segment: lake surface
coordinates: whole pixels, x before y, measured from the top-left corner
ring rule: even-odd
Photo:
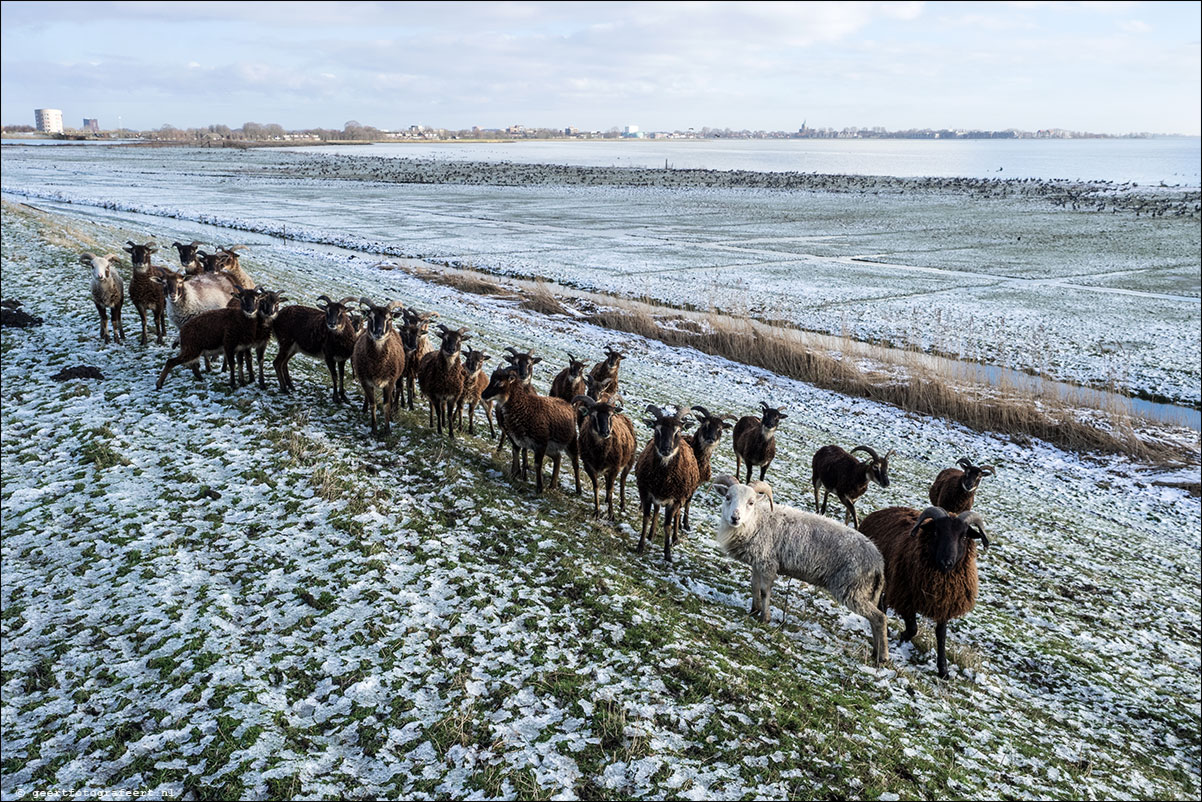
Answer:
[[[689,169],[816,172],[826,174],[995,178],[1072,179],[1202,187],[1202,139],[1195,137],[1160,137],[1144,139],[1004,140],[642,140],[520,141],[500,143],[400,143],[350,147],[333,145],[286,148],[300,152],[341,153],[382,157],[555,164],[585,166],[667,167]]]

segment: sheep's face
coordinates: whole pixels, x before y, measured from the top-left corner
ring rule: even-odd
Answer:
[[[723,499],[721,507],[721,516],[722,522],[726,528],[737,528],[743,526],[754,528],[758,519],[758,503],[765,498],[766,494],[743,484],[725,484],[715,483],[713,486],[716,493]]]
[[[110,254],[105,256],[95,256],[91,254],[83,254],[80,259],[81,263],[89,267],[94,280],[102,282],[110,280],[115,274],[113,263],[118,257],[114,254]]]
[[[583,412],[592,419],[595,432],[600,439],[607,440],[612,437],[614,416],[621,412],[621,407],[602,402],[599,402]]]
[[[482,399],[496,398],[502,403],[506,402],[514,386],[522,382],[517,370],[511,366],[503,366],[498,368],[492,373],[489,384],[482,394]]]
[[[949,516],[941,518],[927,519],[919,529],[919,533],[924,539],[924,549],[928,563],[945,573],[953,572],[962,564],[970,550],[970,541],[974,539],[984,539],[984,531],[980,528],[974,528],[959,517]]]
[[[172,245],[178,250],[180,262],[182,266],[187,266],[196,261],[199,243],[195,242],[186,245],[177,242]]]
[[[624,355],[620,352],[612,350],[607,350],[607,356],[605,362],[606,372],[611,375],[617,372]]]
[[[666,416],[647,421],[648,425],[652,427],[654,447],[657,454],[662,461],[667,462],[675,457],[681,445],[683,432],[690,419],[673,416]]]
[[[577,379],[581,378],[582,373],[587,364],[582,361],[577,361],[569,355],[568,376],[573,379]]]
[[[869,465],[869,474],[872,480],[882,487],[887,488],[890,483],[888,472],[888,454],[878,460],[872,461]]]
[[[371,306],[364,309],[366,332],[377,342],[385,339],[392,332],[392,313],[388,306]]]
[[[469,348],[465,356],[465,368],[469,376],[473,375],[482,370],[485,362],[489,358],[487,354]]]
[[[241,311],[247,317],[255,317],[258,311],[261,295],[257,290],[238,290],[238,298]]]
[[[149,265],[151,254],[157,251],[157,244],[152,241],[140,245],[128,240],[127,245],[123,250],[130,254],[131,261],[135,268],[144,265]]]
[[[326,325],[328,330],[332,332],[338,332],[345,326],[350,325],[350,311],[344,304],[335,302],[336,303],[330,303],[324,307]]]
[[[441,339],[441,344],[440,349],[445,356],[449,358],[457,355],[461,352],[462,344],[470,336],[465,329],[454,330],[446,329],[442,329],[438,335]]]
[[[275,319],[279,312],[283,301],[287,300],[283,294],[277,291],[262,291],[260,298],[258,309],[259,319],[265,323],[271,323]]]
[[[507,348],[509,355],[505,357],[506,361],[513,367],[518,370],[520,378],[525,384],[530,385],[532,382],[534,365],[542,361],[542,357],[536,357],[530,352],[525,353],[519,352],[512,348]]]
[[[775,432],[781,421],[789,417],[782,410],[769,407],[762,405],[763,413],[761,420],[762,431],[767,435]]]
[[[187,278],[186,274],[178,273],[168,270],[160,270],[157,276],[151,276],[151,280],[163,286],[166,299],[178,304],[182,302],[185,282]]]
[[[993,466],[976,466],[969,464],[965,465],[965,461],[961,461],[960,464],[964,469],[960,484],[962,491],[969,494],[976,492],[983,477],[993,475],[994,471]]]
[[[719,417],[702,415],[699,426],[694,436],[701,445],[708,449],[713,447],[720,439],[723,431],[731,429],[733,425]]]

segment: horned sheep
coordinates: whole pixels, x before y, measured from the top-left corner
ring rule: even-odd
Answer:
[[[812,460],[812,479],[816,511],[825,516],[830,493],[834,491],[846,509],[844,523],[851,523],[855,528],[859,528],[858,514],[854,502],[866,492],[870,479],[884,488],[889,487],[888,458],[894,452],[888,451],[883,458],[868,446],[856,446],[850,453],[835,445],[827,445],[817,451]],[[857,451],[864,451],[869,457],[869,461],[861,462],[851,455]],[[820,485],[824,490],[820,509],[818,499]]]
[[[975,494],[983,477],[992,475],[996,472],[992,465],[976,466],[966,457],[956,462],[960,469],[952,468],[945,469],[938,474],[929,491],[929,498],[932,505],[940,507],[951,514],[958,514],[972,508],[975,500]]]
[[[947,678],[946,637],[948,620],[965,616],[975,605],[979,586],[976,559],[976,539],[986,548],[989,544],[981,515],[970,510],[954,516],[936,505],[921,511],[903,507],[890,507],[872,513],[862,521],[861,532],[876,545],[884,559],[886,586],[881,609],[892,608],[905,621],[905,629],[899,638],[903,642],[911,640],[917,632],[917,616],[922,614],[936,621],[937,669],[940,677]]]

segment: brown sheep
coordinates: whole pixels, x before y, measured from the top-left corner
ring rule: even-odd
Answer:
[[[462,420],[465,404],[467,408],[468,426],[469,434],[474,435],[474,413],[478,406],[483,408],[486,421],[489,425],[490,439],[495,436],[492,421],[492,400],[484,401],[481,397],[491,378],[483,371],[484,364],[490,357],[485,353],[469,348],[464,356],[464,389],[458,400],[456,414],[460,431],[462,431]]]
[[[572,459],[576,494],[581,494],[575,408],[561,399],[541,396],[524,382],[519,368],[507,366],[494,370],[489,385],[482,394],[484,400],[494,399],[504,406],[505,434],[514,445],[514,473],[517,473],[517,449],[528,449],[534,452],[536,483],[536,492],[543,493],[542,464],[545,456],[550,453],[552,460],[551,487],[557,487],[562,453],[567,452]]]
[[[431,426],[437,415],[437,432],[442,435],[445,420],[448,437],[454,439],[455,415],[459,399],[464,390],[465,376],[461,353],[462,343],[471,337],[466,328],[452,330],[439,323],[437,336],[442,340],[440,348],[424,356],[418,368],[418,387],[430,402]]]
[[[288,393],[294,389],[289,367],[290,360],[297,352],[324,360],[331,377],[334,402],[349,401],[345,391],[345,365],[351,356],[359,332],[352,322],[349,304],[356,300],[350,296],[337,302],[322,294],[319,298],[319,308],[295,305],[280,309],[273,326],[273,333],[279,345],[279,350],[273,362],[281,392]]]
[[[687,408],[682,404],[674,415],[668,415],[653,405],[648,405],[645,412],[653,417],[643,420],[653,431],[653,436],[639,455],[635,469],[642,514],[642,524],[638,553],[645,551],[650,521],[650,533],[653,538],[660,507],[664,507],[664,560],[671,563],[671,549],[679,534],[682,508],[699,486],[699,472],[693,451],[683,439],[682,432],[693,420],[683,411]]]
[[[356,341],[351,358],[353,371],[360,384],[364,394],[363,412],[370,413],[371,429],[373,435],[377,433],[376,416],[376,390],[382,393],[384,420],[383,428],[385,436],[389,433],[394,404],[394,394],[397,380],[403,371],[405,359],[404,349],[392,323],[393,315],[400,314],[401,302],[393,301],[381,306],[376,305],[366,298],[361,298],[360,302],[364,315],[364,326]]]
[[[732,424],[727,421],[735,419],[733,415],[711,415],[703,406],[693,406],[692,411],[699,413],[699,426],[695,432],[683,436],[692,449],[697,462],[699,477],[699,485],[709,482],[712,476],[711,458],[713,450],[720,439],[723,432],[732,428]],[[690,518],[691,496],[684,507],[682,528],[691,531]]]
[[[850,453],[835,445],[828,445],[819,449],[812,459],[812,479],[816,511],[825,516],[830,493],[834,491],[846,509],[844,523],[858,528],[859,524],[855,503],[867,490],[870,479],[884,488],[889,487],[888,458],[893,454],[890,449],[883,458],[868,446],[856,446]],[[857,451],[862,451],[869,455],[869,461],[862,463],[851,455]],[[820,509],[818,500],[820,485],[825,489]]]
[[[971,510],[952,517],[943,509],[932,506],[922,511],[901,507],[891,507],[876,511],[864,519],[859,530],[877,546],[885,562],[885,592],[882,602],[882,610],[892,607],[902,618],[906,626],[899,639],[903,642],[911,640],[917,632],[917,617],[920,613],[936,622],[938,675],[944,678],[948,676],[945,646],[948,620],[965,616],[975,606],[978,590],[975,540],[979,539],[985,547],[989,545],[982,518]]]
[[[615,478],[620,477],[619,497],[621,511],[625,513],[625,490],[628,473],[633,469],[637,443],[632,421],[622,413],[622,406],[596,401],[581,393],[571,400],[578,409],[578,435],[580,458],[594,489],[594,519],[600,519],[598,474],[605,480],[609,522],[614,522],[613,493]]]
[[[961,469],[950,468],[945,469],[938,474],[929,491],[929,498],[932,504],[942,508],[953,515],[972,509],[975,499],[975,494],[983,477],[994,475],[995,469],[991,466],[976,466],[967,458],[962,458],[957,463]]]
[[[587,386],[583,371],[586,365],[584,362],[575,359],[572,355],[568,354],[569,362],[568,366],[555,376],[552,382],[549,395],[572,403],[577,396],[587,394]]]
[[[129,297],[141,319],[142,328],[140,342],[144,346],[148,341],[147,313],[150,313],[155,332],[157,342],[163,344],[166,330],[166,300],[163,285],[153,279],[160,276],[160,269],[151,265],[151,256],[157,249],[157,244],[153,241],[140,245],[128,240],[124,250],[130,254],[133,272],[129,285]]]
[[[782,410],[769,407],[766,402],[761,402],[762,418],[751,416],[745,416],[739,419],[735,426],[733,434],[733,442],[736,459],[736,480],[741,472],[741,463],[747,463],[747,484],[751,482],[752,466],[760,466],[759,480],[764,481],[767,470],[775,456],[775,434],[780,422],[788,417]]]

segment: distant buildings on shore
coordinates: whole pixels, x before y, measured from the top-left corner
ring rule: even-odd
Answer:
[[[36,128],[39,132],[48,133],[63,133],[64,129],[63,124],[63,112],[59,109],[42,108],[44,109],[35,109],[35,122]]]
[[[889,131],[882,127],[854,128],[809,127],[807,120],[796,131],[776,131],[703,127],[669,131],[643,131],[636,123],[602,130],[582,130],[575,126],[551,129],[515,124],[502,128],[445,129],[416,124],[398,130],[380,129],[351,120],[341,130],[319,128],[288,130],[277,124],[245,123],[239,130],[218,124],[180,130],[168,124],[146,131],[102,132],[97,118],[84,118],[81,129],[64,129],[61,109],[35,109],[36,132],[73,138],[122,135],[157,141],[192,142],[208,145],[251,143],[310,141],[352,142],[425,140],[430,141],[521,139],[920,139],[940,140],[991,139],[1148,138],[1155,134],[1133,133],[1120,136],[1054,129],[1023,131],[1014,128],[996,131],[971,129],[912,129]],[[11,134],[34,131],[28,125],[4,125],[4,132]]]

